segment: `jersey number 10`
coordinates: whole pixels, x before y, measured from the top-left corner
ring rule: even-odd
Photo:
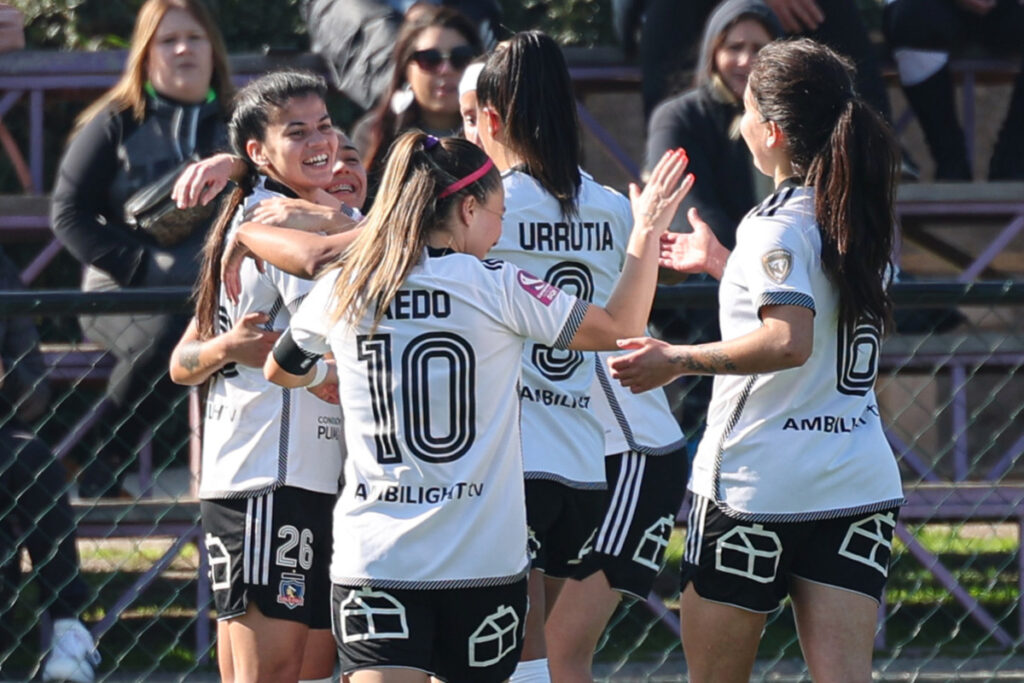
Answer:
[[[401,356],[402,431],[406,448],[416,457],[427,462],[440,463],[456,460],[468,452],[475,440],[476,385],[476,363],[473,348],[463,337],[447,332],[431,332],[414,337],[406,346]],[[402,461],[398,438],[398,428],[392,362],[392,338],[390,334],[357,335],[357,358],[367,364],[367,377],[376,429],[375,437],[378,463],[395,464]],[[446,366],[440,376],[444,381],[430,382],[432,363]]]

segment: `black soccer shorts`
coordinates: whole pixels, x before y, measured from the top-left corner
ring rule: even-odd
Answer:
[[[527,580],[523,578],[506,585],[452,589],[378,589],[371,586],[344,586],[336,584],[332,587],[332,629],[338,646],[342,672],[346,674],[362,669],[385,668],[406,668],[420,670],[449,683],[499,683],[509,678],[516,667],[522,649],[527,603]]]
[[[528,479],[525,483],[526,510],[529,535],[528,544],[531,560],[531,569],[536,569],[553,578],[569,578],[580,563],[583,550],[592,537],[605,509],[608,493],[606,489],[577,489],[555,481],[540,479]]]
[[[332,524],[335,496],[291,487],[283,487],[269,493],[251,498],[204,500],[199,502],[214,601],[219,621],[243,615],[251,601],[266,616],[305,624],[314,629],[325,629],[330,627],[330,587],[329,570],[332,541]]]
[[[646,598],[664,561],[665,553],[686,488],[688,465],[688,452],[684,447],[671,453],[654,456],[631,451],[606,457],[606,470],[609,487],[608,503],[602,522],[583,550],[581,560],[571,576],[579,581],[599,571],[603,571],[612,589],[636,598]]]
[[[739,521],[728,517],[707,498],[694,496],[688,519],[688,531],[681,574],[681,589],[692,582],[699,597],[756,612],[765,613],[774,611],[789,592],[789,580],[795,577],[862,594],[879,602],[886,582],[893,535],[899,508],[832,519],[802,522],[758,523]]]

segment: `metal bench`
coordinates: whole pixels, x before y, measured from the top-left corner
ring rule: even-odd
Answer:
[[[903,238],[960,271],[956,278],[963,283],[983,278],[1004,280],[1012,278],[1007,272],[1012,269],[1019,271],[1024,267],[1024,249],[1019,238],[1024,228],[1024,182],[1002,182],[964,183],[910,183],[899,186],[896,207]],[[1001,269],[994,267],[997,256],[1017,264]]]

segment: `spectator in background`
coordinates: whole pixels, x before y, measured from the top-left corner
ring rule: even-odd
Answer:
[[[700,28],[720,0],[615,0],[617,29],[627,42],[641,26],[640,54],[644,77],[644,108],[648,116],[660,101],[677,90],[678,72],[693,69]],[[890,119],[890,107],[879,65],[855,0],[766,0],[766,4],[775,12],[786,34],[810,37],[829,46],[853,60],[857,68],[856,85],[862,96],[886,118]]]
[[[736,228],[742,218],[771,188],[770,181],[754,167],[750,152],[740,136],[739,123],[743,113],[742,95],[756,54],[766,44],[784,33],[775,13],[761,0],[726,0],[711,14],[704,31],[694,87],[686,92],[662,102],[652,114],[648,128],[645,168],[650,169],[666,150],[682,147],[688,151],[691,171],[701,180],[683,201],[684,210],[677,213],[671,228],[673,232],[691,232],[685,213],[693,207],[727,249],[734,248]],[[651,322],[660,338],[680,343],[707,342],[720,337],[716,315],[713,310],[694,308],[673,310],[655,309]],[[692,437],[703,423],[711,388],[709,378],[686,376],[667,387],[671,404],[688,437]]]
[[[645,169],[650,169],[666,150],[681,147],[688,151],[691,171],[705,182],[695,187],[682,203],[684,208],[696,207],[724,247],[731,249],[735,243],[735,229],[741,219],[765,192],[755,191],[755,176],[764,177],[754,169],[750,153],[739,134],[738,123],[743,113],[742,94],[756,54],[765,45],[784,33],[773,11],[761,0],[726,0],[714,12],[705,26],[693,88],[660,104],[653,113],[648,128]],[[685,215],[681,211],[673,222],[673,232],[689,232]],[[766,180],[765,189],[771,188]]]
[[[24,18],[22,13],[16,8],[6,3],[0,3],[0,52],[5,52],[22,49],[25,45],[24,28]]]
[[[352,141],[363,153],[363,161],[369,175],[369,206],[373,200],[389,147],[399,133],[415,128],[442,137],[459,134],[462,124],[459,107],[458,85],[465,67],[484,50],[476,28],[466,16],[452,9],[429,7],[419,11],[403,25],[394,50],[394,67],[389,87],[376,106],[357,123],[352,133]]]
[[[392,73],[392,54],[404,17],[410,9],[433,5],[445,5],[458,10],[475,22],[486,46],[494,45],[502,14],[498,0],[309,0],[303,4],[303,12],[310,37],[312,51],[323,56],[331,71],[335,87],[363,109],[371,109],[387,89]]]
[[[935,178],[939,180],[972,180],[972,160],[968,158],[964,134],[957,117],[953,82],[949,67],[949,50],[967,42],[978,42],[998,51],[1020,52],[1024,44],[1024,7],[1019,0],[889,0],[885,10],[884,29],[896,63],[904,92],[922,129],[935,164]],[[1008,112],[998,136],[989,167],[989,179],[1024,179],[1024,62],[1015,79]]]
[[[50,651],[42,672],[42,679],[88,683],[94,680],[94,667],[100,662],[91,635],[78,618],[89,596],[88,589],[80,576],[74,518],[68,501],[65,471],[48,446],[35,436],[30,425],[48,412],[50,395],[43,358],[39,351],[37,331],[27,316],[0,318],[0,564],[5,568],[0,577],[0,667],[8,653],[7,641],[22,636],[11,631],[11,610],[18,598],[19,550],[22,545],[26,547],[40,585],[40,609],[48,611],[54,623]],[[19,290],[21,285],[17,267],[0,250],[0,290]]]
[[[226,50],[221,35],[201,0],[147,0],[138,13],[124,74],[115,86],[83,112],[63,157],[53,193],[52,222],[55,235],[86,268],[82,286],[84,291],[107,291],[150,286],[192,286],[198,273],[198,257],[211,219],[195,225],[190,235],[174,245],[161,245],[151,235],[127,226],[124,204],[136,191],[151,185],[194,155],[205,156],[227,148],[226,109],[232,90]],[[171,417],[187,393],[167,379],[167,359],[187,323],[187,315],[82,316],[84,336],[107,347],[118,359],[105,395],[111,404],[89,439],[97,456],[85,464],[80,480],[79,494],[87,497],[120,495],[120,479],[146,429],[161,425]],[[187,440],[182,429],[181,445]]]

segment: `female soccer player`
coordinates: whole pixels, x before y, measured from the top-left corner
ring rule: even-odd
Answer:
[[[563,680],[588,680],[593,649],[622,592],[646,597],[661,562],[663,546],[647,534],[666,541],[685,489],[686,465],[682,433],[670,413],[663,392],[638,398],[595,380],[596,355],[558,349],[536,342],[528,344],[523,357],[522,409],[527,505],[533,566],[530,582],[531,607],[522,664],[514,676],[514,681],[548,681],[549,653],[551,673]],[[602,304],[611,293],[623,261],[632,220],[626,198],[599,184],[580,169],[580,134],[568,70],[558,44],[541,32],[524,32],[498,45],[477,80],[477,131],[482,145],[502,172],[507,207],[501,237],[491,254],[527,269],[586,300]],[[556,596],[570,576],[568,603],[558,610]]]
[[[710,273],[720,278],[722,343],[675,347],[649,339],[626,340],[620,345],[637,351],[611,362],[613,375],[636,392],[658,386],[683,374],[716,375],[706,432],[697,452],[691,485],[694,495],[682,576],[682,640],[692,681],[748,681],[766,617],[788,594],[792,599],[800,640],[812,678],[823,681],[869,680],[878,602],[886,580],[893,528],[903,496],[898,468],[883,431],[874,391],[881,333],[889,327],[891,304],[886,291],[893,240],[893,200],[898,154],[887,126],[854,92],[851,65],[827,48],[807,39],[770,44],[762,50],[747,84],[741,131],[758,168],[776,182],[776,192],[749,213],[738,228],[736,249]]]
[[[349,245],[354,236],[353,229],[363,217],[362,210],[367,194],[367,174],[357,149],[345,133],[335,127],[338,143],[330,184],[313,201],[283,196],[270,196],[250,205],[243,216],[244,221],[231,232],[221,259],[221,282],[229,299],[236,303],[240,291],[239,268],[246,256],[271,263],[287,273],[311,280],[326,263],[330,262]],[[219,194],[232,178],[247,174],[246,161],[225,152],[190,165],[178,179],[172,194],[181,209],[208,202]]]
[[[643,330],[655,287],[660,237],[691,182],[681,152],[667,153],[643,193],[632,187],[635,224],[620,282],[604,308],[594,306],[508,263],[481,260],[501,235],[505,196],[497,169],[479,148],[465,140],[406,132],[393,145],[378,197],[353,245],[316,285],[269,357],[264,371],[271,380],[293,388],[308,383],[316,359],[331,350],[337,364],[347,452],[343,490],[336,507],[332,566],[334,626],[344,670],[353,683],[426,681],[429,674],[451,683],[483,683],[507,680],[519,658],[526,607],[527,537],[519,422],[520,357],[528,337],[559,349],[609,349],[624,329]]]
[[[208,238],[196,299],[196,314],[171,357],[172,380],[186,385],[211,381],[205,413],[201,488],[201,512],[217,610],[219,661],[222,677],[234,681],[281,680],[330,678],[335,656],[328,637],[330,517],[341,471],[340,418],[337,408],[306,391],[283,390],[266,382],[259,368],[277,335],[313,284],[268,265],[261,273],[250,260],[241,266],[241,297],[233,303],[220,286],[220,262],[229,231],[238,226],[246,209],[265,198],[283,196],[313,200],[332,182],[332,166],[338,143],[324,101],[327,86],[320,77],[298,72],[274,72],[252,82],[238,93],[228,131],[234,152],[250,164],[250,179],[237,190]],[[321,362],[308,378],[324,398],[330,398],[327,364]],[[304,668],[301,654],[309,639],[322,645],[308,650]]]

